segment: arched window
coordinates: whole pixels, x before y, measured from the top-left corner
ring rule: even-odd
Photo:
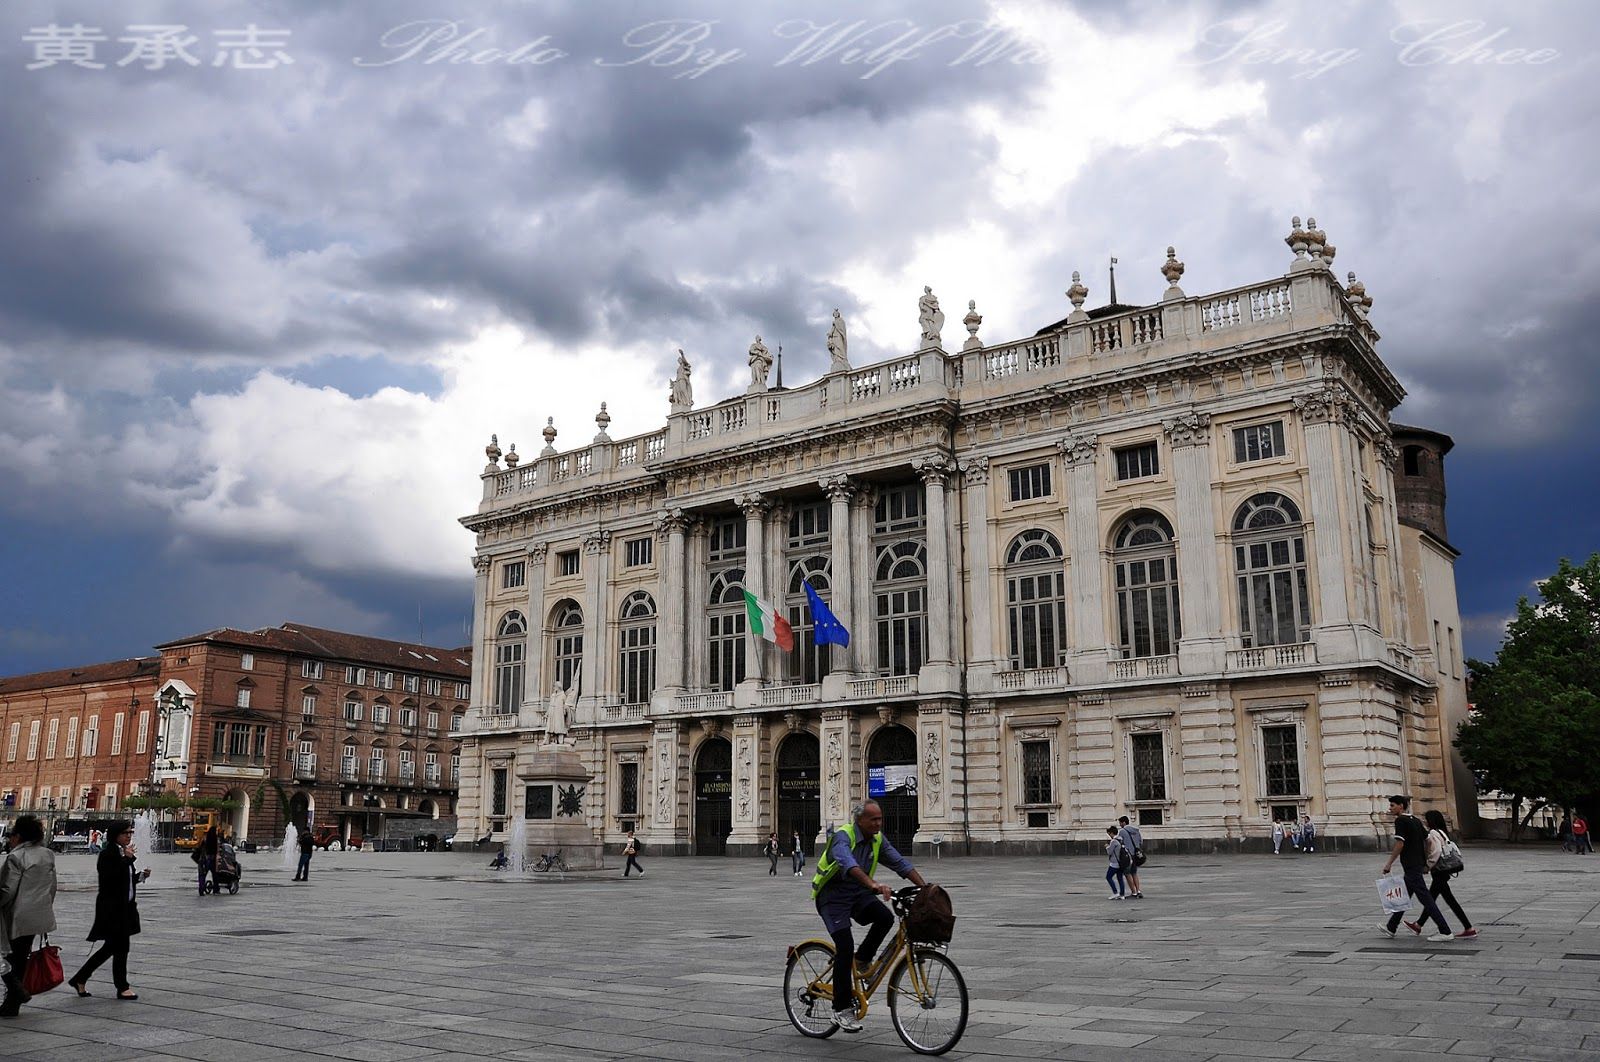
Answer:
[[[554,639],[553,682],[558,683],[564,689],[571,689],[580,676],[583,650],[584,619],[581,608],[575,602],[567,601],[558,605],[554,613],[552,624]]]
[[[1063,551],[1059,541],[1047,531],[1035,529],[1023,532],[1013,540],[1006,553],[1007,609],[1010,661],[1013,670],[1055,667],[1065,662],[1067,651]]]
[[[1120,651],[1123,658],[1161,656],[1173,654],[1181,634],[1176,554],[1173,529],[1165,518],[1153,511],[1140,511],[1127,518],[1113,538],[1113,558],[1117,601]]]
[[[513,714],[518,711],[523,698],[524,674],[526,647],[526,621],[520,612],[512,611],[503,616],[496,629],[494,698],[493,707],[498,714]]]
[[[1233,524],[1233,533],[1237,594],[1243,647],[1297,643],[1309,640],[1312,620],[1308,588],[1303,524],[1300,511],[1291,500],[1277,493],[1263,493],[1250,498],[1238,509]]]
[[[831,585],[829,557],[824,556],[808,556],[791,563],[786,603],[789,620],[794,632],[795,649],[787,655],[788,681],[801,684],[818,684],[830,670],[829,647],[814,645],[814,623],[805,589],[807,581],[825,600],[829,596]]]
[[[619,675],[623,704],[647,704],[654,687],[656,655],[656,607],[651,595],[644,591],[635,591],[624,600],[620,614],[619,639]]]
[[[878,550],[874,586],[876,627],[877,667],[881,675],[912,675],[918,672],[925,658],[926,646],[926,551],[922,542],[907,540],[883,546]]]
[[[708,603],[709,644],[709,679],[712,690],[732,691],[745,677],[744,637],[746,625],[746,614],[743,584],[744,568],[728,568],[715,573],[711,576]]]

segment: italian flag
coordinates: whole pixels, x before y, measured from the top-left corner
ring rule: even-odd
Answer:
[[[792,626],[785,617],[777,613],[771,604],[758,598],[747,590],[744,593],[750,631],[757,637],[775,644],[783,651],[791,651],[794,646],[794,638]]]

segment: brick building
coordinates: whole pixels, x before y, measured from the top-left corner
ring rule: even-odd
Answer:
[[[0,680],[0,797],[10,795],[14,809],[114,808],[144,783],[172,792],[231,800],[230,825],[238,839],[271,842],[281,837],[287,821],[275,787],[317,826],[337,826],[341,836],[400,838],[423,834],[452,835],[460,730],[467,707],[470,677],[470,651],[391,641],[294,624],[251,631],[220,628],[158,645],[160,656]]]

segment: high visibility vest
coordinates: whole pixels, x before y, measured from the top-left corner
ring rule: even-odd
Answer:
[[[812,899],[816,899],[824,888],[833,882],[840,872],[841,865],[831,855],[832,846],[831,841],[817,863],[817,869],[812,882]],[[868,877],[873,877],[877,868],[883,842],[883,835],[881,831],[874,836],[868,865],[864,869]],[[840,828],[849,840],[849,845],[852,851],[858,842],[857,826],[853,823]]]

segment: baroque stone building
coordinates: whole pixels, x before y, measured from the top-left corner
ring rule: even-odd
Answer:
[[[658,851],[753,851],[771,830],[812,840],[863,795],[882,793],[891,839],[923,850],[1034,851],[1104,844],[1103,827],[1129,814],[1153,844],[1229,849],[1265,841],[1273,818],[1309,813],[1332,843],[1370,847],[1390,833],[1383,796],[1403,790],[1461,822],[1474,796],[1449,742],[1466,709],[1451,547],[1444,538],[1442,458],[1448,438],[1390,422],[1405,391],[1379,357],[1364,286],[1336,281],[1325,235],[1295,218],[1286,275],[1201,297],[1186,296],[1172,249],[1160,270],[1169,283],[1158,305],[1083,308],[1089,292],[1074,273],[1069,317],[1021,340],[987,345],[971,303],[960,351],[944,349],[937,299],[924,292],[920,349],[884,363],[851,368],[838,318],[826,377],[793,389],[768,389],[766,347],[756,338],[746,394],[696,410],[682,356],[665,429],[613,441],[603,407],[593,443],[563,453],[549,421],[542,453],[526,463],[491,440],[479,511],[462,522],[477,534],[473,701],[462,735],[461,834],[507,833],[518,816],[551,814],[522,790],[517,767],[544,736],[552,690],[592,778],[580,811],[610,844],[632,825]],[[788,615],[798,643],[788,654],[750,635],[745,589]],[[808,581],[852,634],[849,648],[812,646]]]

